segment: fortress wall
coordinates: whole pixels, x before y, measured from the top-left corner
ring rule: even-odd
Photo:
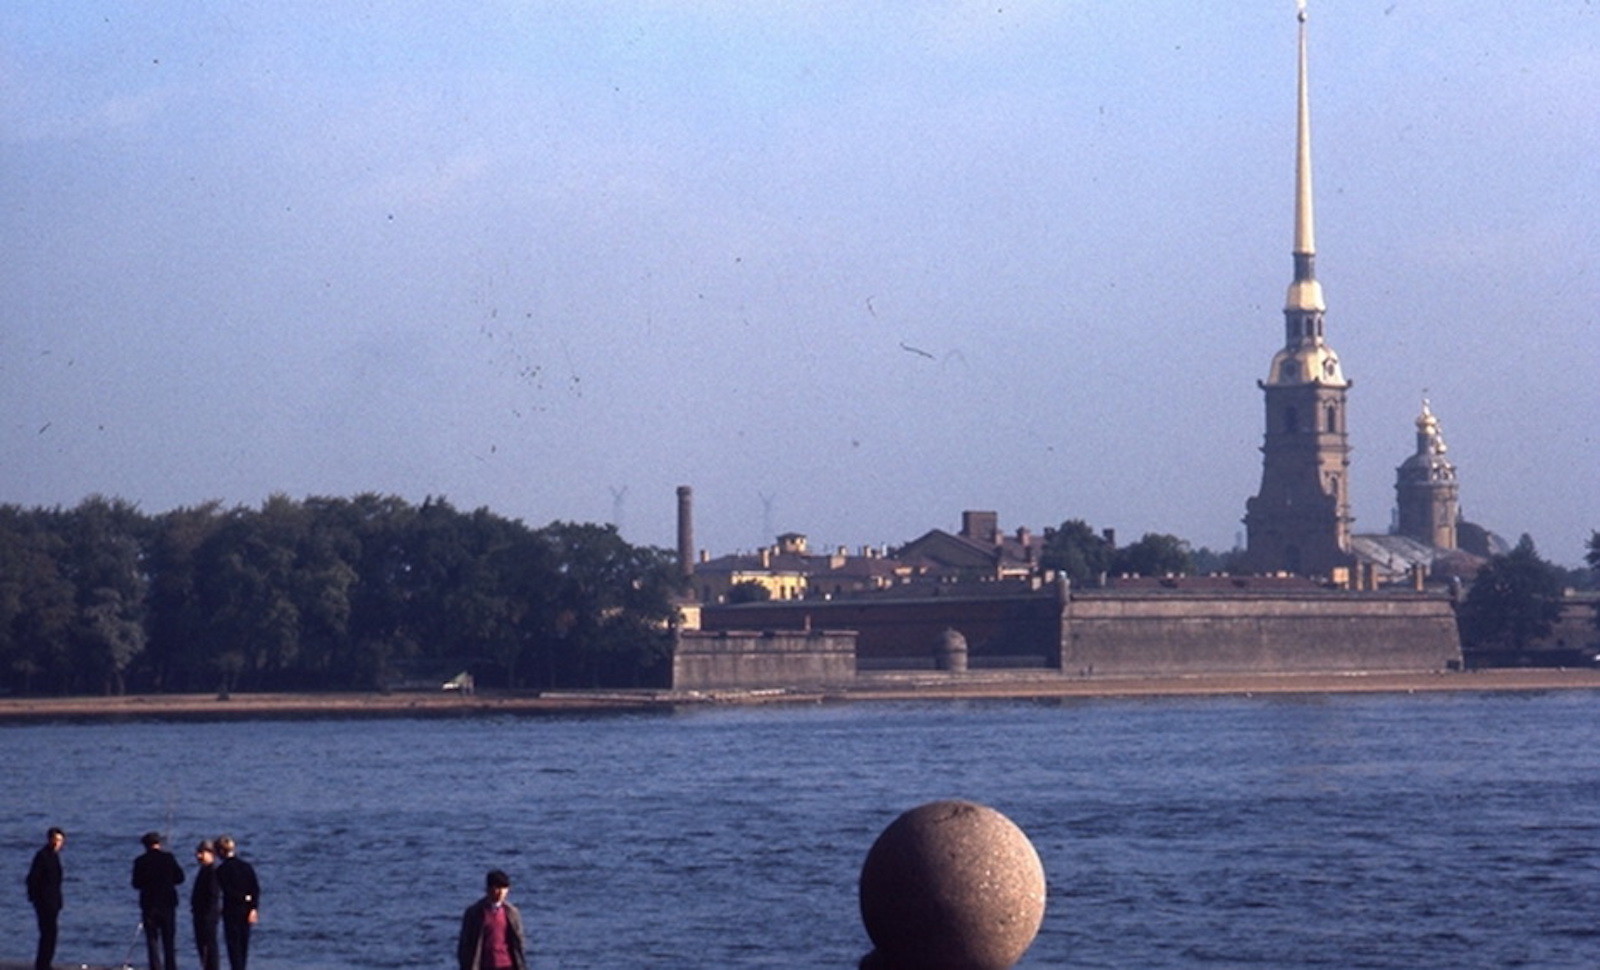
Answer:
[[[1596,612],[1600,607],[1600,598],[1592,593],[1568,595],[1562,605],[1562,611],[1552,628],[1551,634],[1536,644],[1536,648],[1586,650],[1593,650],[1600,646],[1600,629],[1596,625]]]
[[[856,670],[856,633],[845,631],[811,631],[761,632],[731,631],[682,631],[676,639],[672,663],[672,689],[691,690],[814,686],[847,683],[854,679]]]
[[[1240,673],[1293,673],[1435,671],[1459,665],[1461,657],[1455,614],[1446,598],[1421,594],[1393,593],[1205,594],[1085,592],[1073,594],[1063,628],[1062,669],[1066,674],[1123,676]]]
[[[736,605],[707,605],[701,609],[702,630],[799,630],[822,627],[858,632],[857,654],[861,668],[931,668],[936,647],[948,628],[958,631],[967,639],[969,664],[977,668],[1023,662],[1054,669],[1059,655],[1062,604],[1054,588],[1002,597],[929,597],[914,599],[814,600]]]
[[[706,606],[701,613],[702,632],[682,634],[674,663],[675,688],[790,686],[848,682],[857,671],[932,669],[934,651],[948,628],[967,638],[970,669],[1040,666],[1071,676],[1173,676],[1242,673],[1341,673],[1439,671],[1461,664],[1456,618],[1447,597],[1413,592],[1276,591],[1212,592],[1102,590],[1074,592],[1065,604],[1052,590],[988,598],[931,597],[911,600],[873,599]],[[819,629],[854,633],[812,633]]]

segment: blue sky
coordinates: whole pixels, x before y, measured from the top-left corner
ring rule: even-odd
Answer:
[[[1261,378],[1282,337],[1281,303],[1291,272],[1295,25],[1293,3],[829,2],[146,3],[65,1],[0,10],[0,316],[0,502],[68,506],[94,492],[125,497],[151,513],[207,499],[256,505],[270,493],[440,495],[531,522],[617,520],[630,541],[672,545],[676,485],[695,486],[698,544],[720,554],[799,530],[821,546],[899,543],[987,508],[1009,529],[1081,518],[1130,538],[1154,530],[1228,548],[1260,476]],[[1319,274],[1328,297],[1328,337],[1349,375],[1356,529],[1384,532],[1424,391],[1443,423],[1468,517],[1510,537],[1530,531],[1547,557],[1574,564],[1599,515],[1596,205],[1600,191],[1600,7],[1582,0],[1508,5],[1323,1],[1310,10]]]

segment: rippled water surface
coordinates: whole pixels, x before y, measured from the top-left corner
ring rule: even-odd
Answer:
[[[939,797],[966,797],[998,807],[1030,834],[1044,862],[1051,890],[1044,929],[1021,967],[1585,968],[1600,967],[1600,693],[1585,692],[904,704],[689,710],[676,713],[483,719],[62,724],[0,727],[5,892],[0,893],[0,961],[30,958],[35,928],[20,882],[48,824],[68,829],[66,894],[59,962],[120,964],[133,948],[138,913],[127,876],[143,830],[166,829],[185,863],[197,838],[230,831],[263,880],[263,913],[251,966],[262,969],[449,967],[460,911],[478,895],[486,868],[506,868],[532,934],[536,964],[548,968],[852,967],[869,946],[856,913],[855,880],[871,840],[902,810]],[[180,927],[180,966],[193,967],[186,927]]]

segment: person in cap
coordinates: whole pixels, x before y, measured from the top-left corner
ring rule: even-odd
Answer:
[[[199,842],[195,852],[198,867],[190,898],[195,942],[201,970],[219,970],[218,928],[222,911],[222,896],[217,874],[215,846],[210,840]]]
[[[524,947],[524,930],[519,910],[506,900],[511,886],[508,875],[496,868],[487,873],[485,895],[465,910],[458,945],[459,970],[528,970]]]
[[[177,897],[176,886],[184,882],[185,874],[172,854],[162,849],[161,834],[151,831],[141,838],[145,851],[133,862],[131,884],[138,891],[141,916],[146,942],[150,970],[176,970],[175,948]]]

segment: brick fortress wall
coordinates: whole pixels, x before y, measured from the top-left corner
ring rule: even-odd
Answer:
[[[1454,610],[1445,596],[1395,592],[1352,593],[1333,591],[1245,594],[1124,593],[1109,591],[1073,595],[1063,629],[1062,670],[1069,675],[1122,676],[1245,673],[1355,673],[1446,670],[1460,665],[1461,653]]]
[[[1063,595],[1056,587],[997,596],[805,601],[704,607],[700,615],[703,632],[685,636],[675,660],[675,687],[773,687],[846,682],[859,670],[933,670],[947,630],[957,630],[967,641],[969,670],[1034,669],[1042,676],[1094,677],[1159,676],[1243,673],[1355,673],[1446,670],[1460,665],[1461,654],[1455,614],[1446,596],[1411,592],[1278,591],[1204,592],[1094,590]],[[810,631],[854,631],[854,663],[845,664],[846,633],[815,634]],[[782,639],[749,631],[784,633]]]

